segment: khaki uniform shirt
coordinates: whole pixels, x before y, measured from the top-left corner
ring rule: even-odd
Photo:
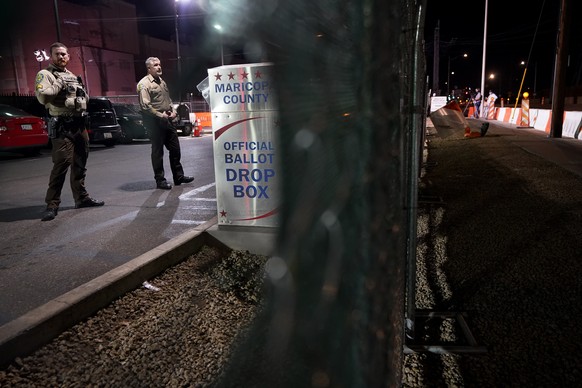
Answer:
[[[37,74],[35,82],[35,93],[37,100],[47,108],[51,116],[69,116],[78,115],[74,107],[69,107],[65,106],[65,101],[67,97],[74,97],[77,88],[84,88],[78,81],[76,76],[68,70],[62,70],[51,63],[46,69],[40,70]],[[61,84],[56,81],[57,77],[63,81]],[[89,99],[88,94],[85,98]]]
[[[157,79],[150,74],[149,74],[142,78],[137,85],[137,89],[141,111],[155,116],[162,117],[164,112],[173,111],[172,104],[169,93],[169,90],[166,83],[161,77]]]

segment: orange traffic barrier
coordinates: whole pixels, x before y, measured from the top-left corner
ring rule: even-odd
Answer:
[[[212,127],[212,123],[211,114],[210,112],[196,112],[196,118],[199,120],[200,124],[203,128],[206,127]]]

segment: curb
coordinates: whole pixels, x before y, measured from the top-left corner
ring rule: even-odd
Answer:
[[[196,252],[205,244],[216,244],[216,240],[205,231],[217,224],[217,216],[205,223],[196,227],[192,230],[182,234],[120,266],[62,295],[0,327],[0,365],[3,366],[11,362],[17,357],[25,356],[33,352],[79,322],[93,315],[116,299],[141,286],[143,282],[156,276],[165,270],[177,264]]]

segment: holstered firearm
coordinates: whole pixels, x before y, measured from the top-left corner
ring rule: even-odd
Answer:
[[[85,114],[81,116],[70,116],[72,117],[65,116],[51,117],[49,121],[48,129],[48,133],[50,138],[68,138],[72,140],[77,134],[79,132],[89,127],[89,116]]]

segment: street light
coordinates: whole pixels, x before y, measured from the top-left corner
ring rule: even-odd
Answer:
[[[179,29],[179,13],[177,4],[181,0],[174,0],[175,21],[175,25],[176,45],[177,63],[177,67],[179,91],[179,101],[181,104],[182,90],[182,79],[181,56],[180,52]],[[188,2],[188,0],[182,0],[182,2]]]
[[[493,88],[493,83],[496,77],[497,76],[493,73],[491,73],[488,78],[489,78],[490,82],[490,87],[489,87],[491,91]]]
[[[450,70],[451,61],[456,59],[462,56],[463,58],[467,58],[469,54],[465,53],[464,54],[451,58],[449,54],[448,60],[448,64],[447,83],[447,97],[450,93],[450,80],[451,68]]]
[[[218,24],[216,24],[213,26],[219,33],[220,38],[221,56],[221,65],[224,66],[224,60],[223,45],[222,30],[222,26]]]
[[[496,89],[494,87],[494,82],[496,78],[497,80],[497,94],[500,98],[501,96],[501,76],[500,78],[499,74],[491,73],[489,76],[490,81],[491,79],[491,84],[490,89],[492,90]]]

